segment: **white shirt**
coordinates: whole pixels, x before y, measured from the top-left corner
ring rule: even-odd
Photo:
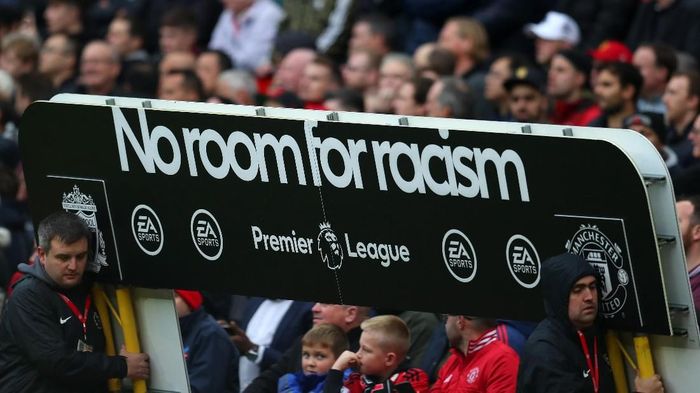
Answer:
[[[214,29],[208,48],[221,50],[228,54],[234,62],[235,67],[251,70],[269,61],[279,24],[285,15],[281,7],[271,0],[256,0],[250,7],[237,17],[231,10],[224,10],[221,15]]]
[[[265,348],[271,344],[275,333],[281,320],[291,306],[293,302],[292,300],[268,300],[262,302],[252,317],[247,326],[246,333],[251,342],[259,345],[258,357],[254,363],[242,355],[239,361],[239,376],[240,390],[242,391],[259,375],[260,371],[259,364],[262,359]]]

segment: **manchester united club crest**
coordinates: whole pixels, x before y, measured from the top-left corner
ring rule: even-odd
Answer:
[[[595,270],[602,294],[602,307],[601,312],[604,317],[611,318],[621,311],[628,298],[628,286],[630,279],[628,272],[624,268],[623,252],[619,245],[613,242],[595,225],[581,225],[579,229],[566,244],[566,249],[570,252],[580,256],[590,263]]]
[[[74,184],[72,192],[67,193],[63,193],[62,202],[62,206],[64,210],[75,214],[84,221],[92,233],[92,237],[94,256],[89,262],[87,269],[98,274],[102,267],[108,267],[105,243],[102,233],[99,229],[97,218],[97,207],[91,195],[87,195],[81,192],[78,186]]]
[[[472,384],[476,381],[479,375],[479,367],[474,367],[468,372],[467,379],[467,383]]]

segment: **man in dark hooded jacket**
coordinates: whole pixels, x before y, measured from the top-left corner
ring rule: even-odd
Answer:
[[[598,285],[595,273],[590,264],[578,256],[566,253],[548,259],[542,266],[542,288],[547,318],[540,322],[527,341],[521,357],[517,386],[517,393],[542,392],[566,392],[573,393],[596,392],[606,393],[615,391],[612,373],[607,356],[602,328],[596,323],[598,312]],[[635,392],[663,392],[663,386],[658,375],[643,379],[639,377],[635,379]]]
[[[0,393],[85,392],[106,392],[108,378],[148,378],[149,372],[148,355],[128,352],[123,348],[119,356],[108,356],[104,354],[105,340],[100,319],[90,298],[90,280],[84,277],[91,233],[83,221],[75,215],[67,212],[58,212],[49,216],[40,223],[38,231],[39,246],[37,251],[39,258],[33,265],[20,264],[18,269],[26,275],[17,283],[6,307],[0,325]]]

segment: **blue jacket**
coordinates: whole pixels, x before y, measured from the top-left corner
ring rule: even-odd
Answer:
[[[239,354],[234,344],[229,341],[229,337],[223,329],[218,325],[214,319],[201,308],[179,319],[183,343],[184,353],[192,393],[207,392],[239,392],[238,373]]]
[[[294,373],[289,373],[282,376],[279,381],[278,388],[278,393],[319,393],[323,391],[325,381],[327,374],[318,375],[316,374],[305,375],[304,372],[298,372]]]

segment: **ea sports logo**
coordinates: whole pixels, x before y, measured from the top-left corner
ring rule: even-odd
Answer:
[[[192,238],[197,250],[205,259],[213,261],[218,259],[222,253],[223,249],[223,234],[217,221],[211,213],[204,209],[198,209],[192,216],[190,225]]]
[[[319,225],[320,231],[317,240],[317,248],[320,254],[322,262],[326,263],[327,267],[332,270],[336,270],[341,268],[344,255],[341,244],[337,236],[328,223],[323,223]]]
[[[132,232],[137,244],[142,251],[148,255],[153,256],[158,255],[162,249],[164,242],[164,236],[162,226],[158,216],[149,206],[142,204],[135,207],[131,216],[131,224]]]
[[[513,277],[519,284],[526,288],[533,288],[539,283],[540,277],[540,270],[541,266],[539,256],[534,246],[529,239],[522,235],[517,234],[510,237],[506,247],[506,262]]]
[[[466,235],[457,229],[451,229],[444,234],[442,245],[442,253],[447,269],[454,278],[461,282],[465,283],[471,281],[475,276],[477,268],[477,258],[473,247],[470,241]]]

